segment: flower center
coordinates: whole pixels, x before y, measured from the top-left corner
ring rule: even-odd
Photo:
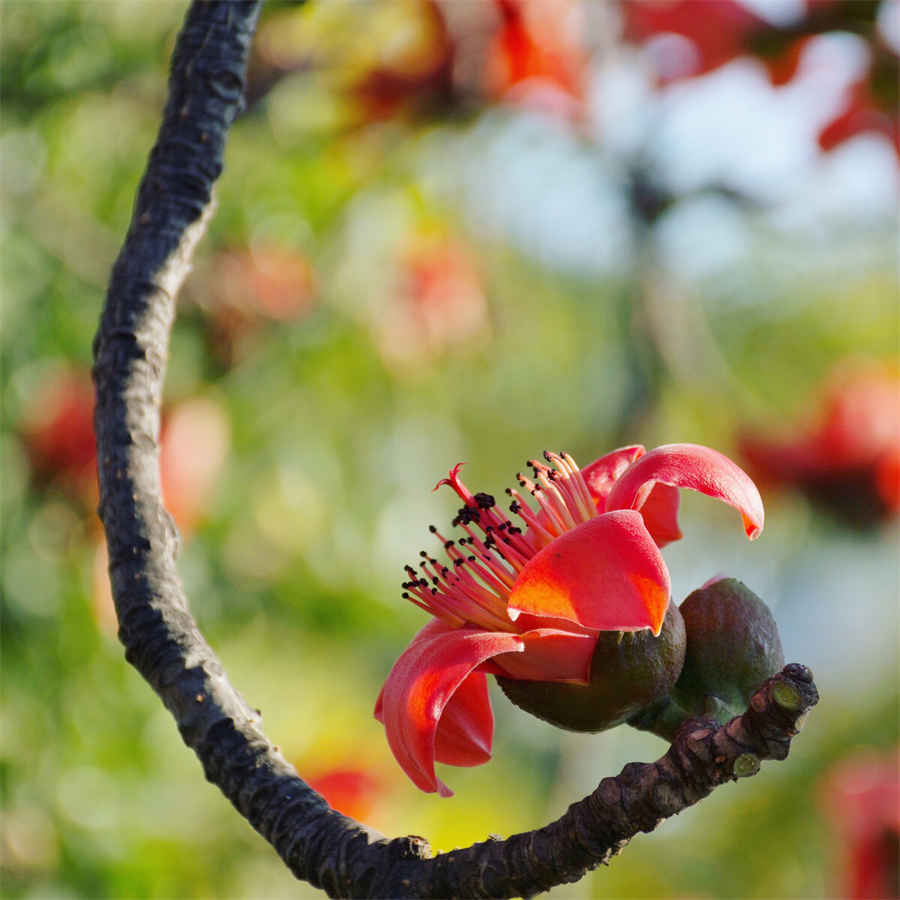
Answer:
[[[472,494],[458,475],[463,463],[457,464],[436,486],[449,485],[464,502],[452,524],[461,528],[465,536],[454,540],[445,538],[434,525],[428,528],[443,544],[447,562],[442,562],[422,550],[419,571],[411,565],[404,567],[410,580],[403,583],[404,597],[434,616],[456,627],[468,624],[492,630],[515,632],[519,630],[509,617],[507,607],[510,592],[520,571],[535,554],[557,537],[598,515],[596,506],[580,470],[570,455],[545,451],[543,455],[548,465],[533,459],[526,464],[532,469],[532,479],[517,472],[518,483],[536,502],[537,510],[528,505],[518,490],[506,489],[512,500],[508,508],[526,525],[524,530],[499,511],[493,496],[485,493]]]

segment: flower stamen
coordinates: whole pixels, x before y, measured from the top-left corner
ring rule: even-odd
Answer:
[[[587,521],[597,515],[596,506],[592,501],[578,469],[571,458],[571,468],[568,461],[558,454],[544,450],[544,458],[556,465],[556,471],[551,470],[550,478],[561,492],[566,500],[569,510],[576,522],[582,522]],[[581,489],[583,485],[583,494]]]
[[[549,501],[553,503],[554,507],[567,530],[577,526],[564,492],[561,488],[556,471],[542,466],[538,473],[537,478],[547,495]]]
[[[570,454],[563,452],[560,457],[569,471],[570,481],[580,499],[580,504],[587,520],[597,515],[596,503],[591,495],[581,471]]]
[[[522,518],[532,531],[537,543],[542,547],[550,543],[558,534],[550,531],[537,519],[529,505],[523,499],[519,492],[513,489],[507,489],[507,494],[514,498],[510,506],[511,511]]]
[[[528,461],[535,480],[517,472],[518,483],[534,497],[538,508],[531,507],[516,489],[507,489],[506,493],[513,498],[509,508],[527,526],[524,531],[500,512],[492,495],[485,493],[472,493],[459,476],[463,463],[457,464],[434,488],[449,485],[464,503],[451,523],[463,530],[467,536],[454,540],[446,538],[434,525],[428,528],[441,542],[450,566],[421,551],[423,578],[411,566],[405,567],[411,579],[403,584],[405,598],[454,627],[473,624],[493,630],[516,631],[507,611],[510,594],[520,573],[539,550],[598,514],[581,472],[570,455],[544,451],[545,464],[535,459]],[[483,538],[476,533],[475,526],[483,533]]]
[[[505,589],[511,589],[515,580],[514,574],[510,573],[501,563],[497,557],[500,551],[493,548],[476,536],[467,527],[463,527],[469,535],[468,543],[478,551],[479,557],[488,567],[493,575],[502,583]],[[494,540],[490,532],[486,537],[492,544]]]
[[[541,485],[536,484],[521,473],[517,473],[517,478],[521,486],[525,488],[534,498],[542,511],[548,519],[546,525],[553,529],[554,536],[559,536],[573,527],[568,525],[558,510],[553,498],[549,496],[544,496],[545,492]]]

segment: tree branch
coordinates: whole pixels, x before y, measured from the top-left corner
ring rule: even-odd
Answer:
[[[207,777],[273,846],[294,874],[335,896],[386,897],[502,897],[528,895],[579,877],[620,850],[629,839],[705,796],[718,784],[757,771],[760,759],[783,759],[805,713],[818,699],[809,671],[792,665],[761,687],[747,713],[723,727],[697,720],[684,727],[666,755],[655,764],[629,764],[618,778],[605,778],[593,793],[545,828],[432,857],[426,840],[413,836],[390,840],[330,809],[322,798],[302,781],[262,732],[259,716],[230,684],[222,666],[193,621],[175,565],[180,537],[161,500],[158,452],[161,395],[176,297],[212,208],[212,185],[221,172],[225,135],[240,108],[247,54],[260,2],[206,2],[194,0],[175,47],[164,118],[139,189],[131,225],[113,270],[94,349],[100,506],[109,548],[111,582],[125,656],[153,687],[175,719],[183,739],[198,755]]]

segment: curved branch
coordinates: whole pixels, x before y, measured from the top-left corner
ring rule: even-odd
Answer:
[[[664,758],[653,764],[632,764],[545,828],[432,857],[426,840],[412,836],[390,840],[332,810],[295,772],[260,730],[260,717],[230,684],[221,664],[193,622],[175,564],[180,538],[161,500],[158,455],[160,405],[174,301],[211,210],[212,185],[221,171],[225,136],[241,104],[247,53],[260,2],[193,2],[190,8],[175,49],[163,123],[139,189],[131,226],[113,271],[94,347],[100,507],[109,549],[111,582],[126,658],[141,672],[173,715],[184,740],[198,755],[206,775],[273,846],[294,874],[335,896],[502,897],[528,895],[577,878],[619,851],[629,839],[705,796],[718,784],[758,769],[760,759],[783,759],[805,713],[818,699],[809,671],[792,665],[763,685],[746,713],[722,728],[704,720],[687,723]]]

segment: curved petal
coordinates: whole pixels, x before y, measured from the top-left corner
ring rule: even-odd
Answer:
[[[435,775],[434,767],[438,726],[453,697],[481,663],[501,653],[522,652],[524,645],[517,635],[464,628],[454,629],[440,623],[430,623],[413,641],[396,662],[385,683],[376,712],[385,727],[388,742],[400,766],[420,789],[427,792],[439,791],[443,797],[453,793]],[[484,676],[476,672],[476,682],[463,688],[458,702],[452,709],[446,739],[441,741],[442,756],[449,758],[475,757],[478,748],[489,755],[492,732],[492,718],[486,692],[479,689],[477,681]],[[476,733],[466,735],[463,742],[469,749],[461,749],[460,738],[468,727],[476,727]]]
[[[633,463],[619,478],[608,495],[606,502],[608,509],[641,509],[655,483],[661,483],[678,488],[689,488],[722,500],[736,508],[741,513],[746,534],[751,539],[758,537],[764,526],[764,514],[762,500],[754,483],[744,471],[726,456],[708,447],[692,444],[671,444],[657,447]]]
[[[463,767],[476,766],[487,762],[491,757],[493,729],[493,718],[489,697],[486,676],[479,671],[474,671],[468,675],[455,691],[445,707],[439,720],[435,740],[435,759],[442,763]],[[509,656],[519,656],[514,650]]]
[[[672,542],[679,540],[682,536],[677,519],[680,497],[678,488],[658,482],[652,488],[640,510],[647,528],[657,545],[661,548]]]
[[[438,619],[431,619],[414,636],[407,648],[407,652],[419,641],[447,631],[449,627],[446,623]],[[383,710],[385,687],[382,686],[373,711],[374,717],[380,722],[384,723]]]
[[[596,505],[599,512],[604,512],[606,499],[616,481],[631,463],[643,455],[645,451],[644,445],[632,445],[612,451],[581,469],[581,474]]]
[[[524,632],[519,635],[525,646],[524,654],[503,654],[494,658],[494,663],[503,675],[523,680],[586,684],[590,682],[590,668],[597,640],[596,634],[573,633],[565,630],[550,628],[540,628]]]
[[[647,530],[639,511],[620,510],[600,515],[557,538],[537,554],[524,566],[512,588],[507,611],[513,621],[523,612],[574,621],[585,627],[597,630],[640,630],[648,627],[658,636],[668,606],[670,589],[669,574],[658,548]]]

